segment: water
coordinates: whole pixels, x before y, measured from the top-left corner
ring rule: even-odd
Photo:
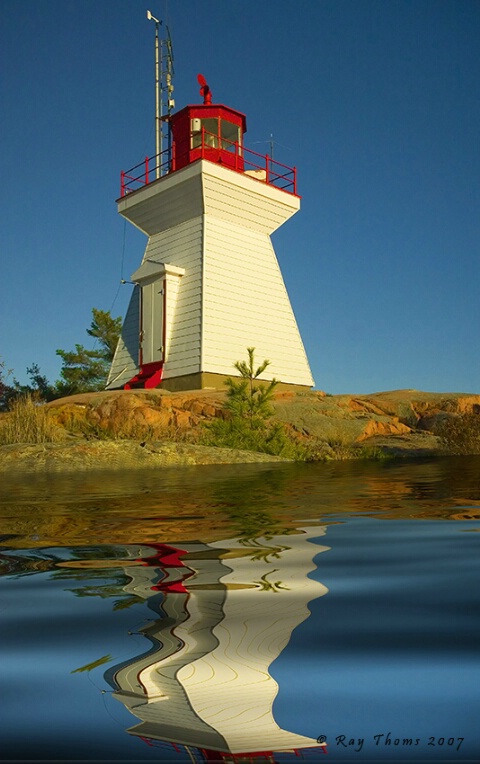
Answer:
[[[470,761],[480,761],[479,559],[480,529],[480,459],[472,457],[415,462],[189,467],[120,475],[6,478],[0,493],[0,611],[1,761],[219,761],[219,753],[251,754],[251,761]],[[317,741],[326,741],[327,759]]]

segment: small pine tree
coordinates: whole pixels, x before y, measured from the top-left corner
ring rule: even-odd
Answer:
[[[247,348],[248,361],[236,361],[234,366],[241,375],[240,379],[226,378],[227,398],[224,408],[226,415],[225,419],[215,419],[207,425],[206,442],[211,445],[261,452],[291,458],[302,458],[299,447],[288,436],[283,425],[271,421],[273,410],[271,403],[278,380],[274,379],[267,384],[261,384],[256,381],[270,364],[268,359],[255,369],[254,348]]]
[[[263,426],[273,413],[270,403],[273,397],[278,381],[274,379],[266,386],[254,383],[271,363],[266,359],[255,371],[254,348],[247,348],[248,362],[238,361],[234,363],[234,367],[240,372],[242,378],[238,381],[228,377],[226,381],[227,391],[227,401],[225,408],[232,413],[233,417],[241,418],[242,422],[248,426],[251,431]]]

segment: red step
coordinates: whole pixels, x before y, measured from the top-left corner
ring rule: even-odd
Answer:
[[[141,365],[138,373],[124,385],[124,389],[126,390],[138,388],[143,389],[149,389],[156,388],[161,383],[163,374],[163,361]]]

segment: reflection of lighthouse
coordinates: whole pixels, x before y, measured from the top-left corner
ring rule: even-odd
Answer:
[[[310,539],[326,533],[324,528],[314,527],[296,533],[248,542],[234,539],[207,544],[184,544],[181,551],[162,547],[157,564],[149,567],[127,568],[132,580],[126,589],[141,596],[155,599],[155,591],[163,591],[161,609],[165,617],[144,630],[154,645],[147,654],[110,670],[105,677],[116,690],[114,695],[142,722],[127,731],[144,738],[188,745],[203,751],[204,757],[238,757],[247,753],[291,751],[317,746],[316,740],[279,727],[275,721],[272,708],[279,687],[269,672],[269,667],[287,645],[292,632],[309,614],[308,603],[328,590],[307,575],[315,568],[313,557],[328,547],[311,544]]]

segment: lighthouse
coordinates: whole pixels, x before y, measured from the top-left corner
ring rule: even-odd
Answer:
[[[270,236],[300,208],[296,170],[245,147],[246,116],[232,107],[215,102],[204,78],[199,74],[203,103],[187,106],[163,119],[169,130],[168,148],[122,174],[118,213],[148,237],[142,262],[130,278],[134,286],[107,383],[107,389],[158,388],[174,391],[223,388],[226,378],[237,376],[233,363],[246,357],[246,349],[254,346],[256,359],[271,361],[260,379],[278,379],[280,389],[307,390],[314,384],[302,341]]]

